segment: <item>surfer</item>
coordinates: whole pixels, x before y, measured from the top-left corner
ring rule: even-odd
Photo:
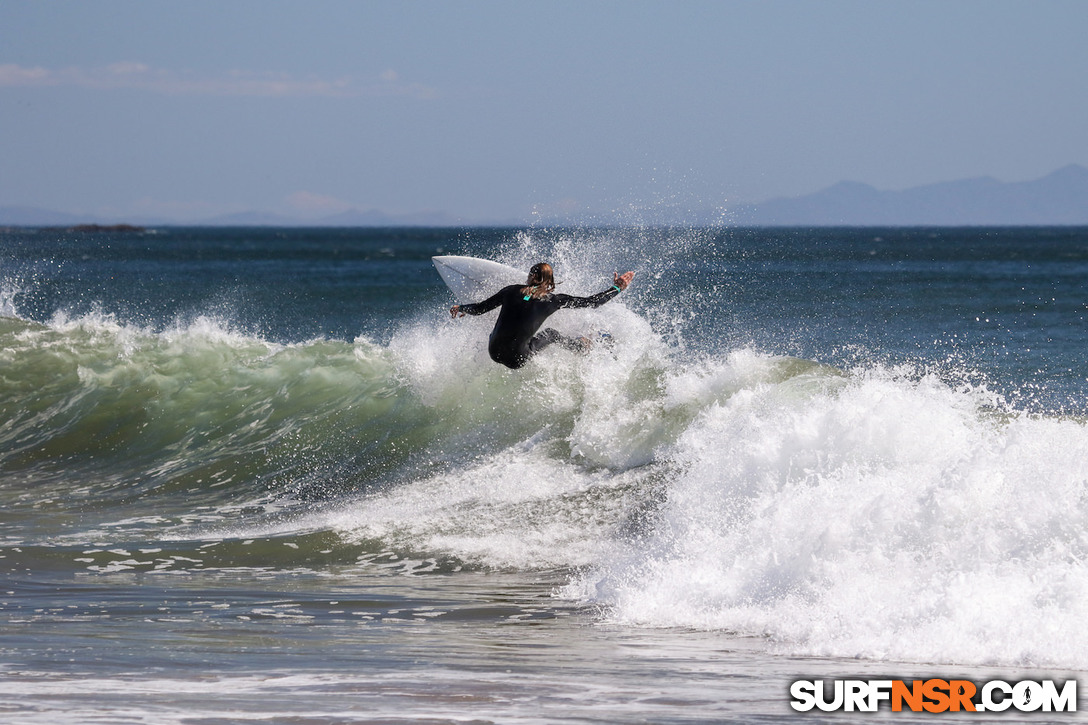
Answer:
[[[555,285],[552,267],[547,263],[538,263],[531,268],[525,285],[509,285],[482,302],[452,306],[450,310],[452,318],[483,314],[501,306],[494,328],[490,334],[488,350],[493,360],[514,369],[522,367],[532,355],[551,344],[556,343],[575,351],[585,351],[589,345],[589,339],[566,337],[551,327],[537,332],[546,319],[559,309],[600,307],[629,286],[634,275],[633,270],[622,274],[614,273],[614,285],[607,290],[588,297],[579,297],[563,294],[554,294]]]

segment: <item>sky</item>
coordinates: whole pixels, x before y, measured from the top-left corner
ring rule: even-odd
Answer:
[[[352,209],[398,214],[445,212],[473,222],[526,222],[556,214],[650,213],[657,208],[713,209],[811,193],[846,179],[886,190],[987,175],[1007,182],[1036,179],[1070,163],[1088,164],[1088,1],[1078,0],[563,1],[431,1],[121,0],[0,0],[0,206],[29,206],[97,216],[159,216],[186,222],[250,210],[312,219]]]

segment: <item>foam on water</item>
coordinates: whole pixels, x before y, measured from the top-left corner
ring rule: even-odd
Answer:
[[[565,594],[599,603],[611,621],[656,627],[697,627],[766,635],[783,652],[933,662],[1087,666],[1088,638],[1080,624],[1088,614],[1088,429],[1076,421],[998,414],[985,390],[952,389],[931,376],[915,379],[890,370],[855,371],[847,381],[791,379],[779,384],[752,386],[706,408],[680,438],[671,454],[680,469],[652,530],[640,540],[618,544],[607,559],[569,585]]]

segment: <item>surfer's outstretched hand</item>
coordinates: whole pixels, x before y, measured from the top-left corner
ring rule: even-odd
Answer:
[[[634,271],[629,271],[621,275],[614,272],[614,284],[622,290],[625,290],[630,284],[634,275]]]
[[[465,313],[460,309],[460,305],[456,305],[450,308],[451,318],[464,317]]]

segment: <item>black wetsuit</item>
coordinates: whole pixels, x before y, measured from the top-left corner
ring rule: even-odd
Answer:
[[[533,354],[550,344],[558,342],[572,349],[582,349],[582,343],[564,336],[552,328],[548,328],[536,334],[545,320],[556,311],[563,308],[582,308],[599,307],[618,295],[620,290],[615,286],[605,291],[589,297],[577,297],[564,294],[551,294],[539,299],[525,295],[523,291],[525,285],[513,285],[505,287],[483,302],[460,305],[459,310],[470,315],[480,315],[502,305],[497,320],[489,339],[488,351],[492,359],[511,368],[518,368],[524,365]]]

